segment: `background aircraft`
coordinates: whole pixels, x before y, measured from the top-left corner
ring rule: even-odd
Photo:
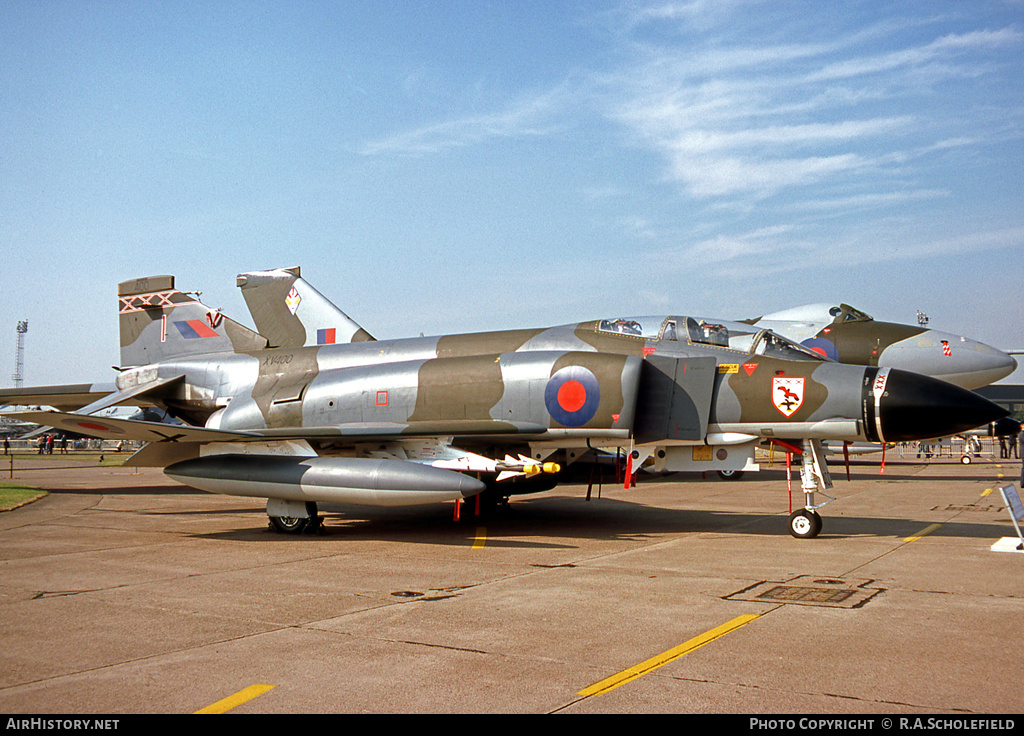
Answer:
[[[923,327],[877,321],[867,314],[848,305],[815,304],[795,308],[744,321],[755,327],[766,328],[819,352],[827,358],[843,363],[897,368],[937,377],[970,389],[983,387],[1010,375],[1017,367],[1016,360],[1007,353],[965,337],[941,332]]]
[[[282,326],[271,331],[284,347],[177,290],[171,275],[124,281],[119,287],[121,357],[115,390],[74,412],[22,412],[18,418],[97,437],[148,441],[130,461],[134,465],[163,467],[169,476],[206,491],[267,498],[270,521],[280,531],[294,532],[319,526],[317,502],[401,505],[480,497],[499,498],[552,486],[562,468],[595,449],[625,449],[633,469],[650,460],[656,472],[753,468],[754,449],[765,437],[790,441],[800,453],[805,506],[790,517],[793,536],[814,537],[822,528],[815,494],[831,487],[821,440],[899,442],[960,432],[995,420],[1007,413],[985,399],[949,383],[893,368],[840,365],[762,329],[731,341],[683,316],[616,318],[538,329],[376,341],[348,322],[316,327],[316,334],[335,337],[315,346]],[[308,305],[315,323],[331,310],[293,281],[286,291],[270,288],[279,275],[265,278],[255,304],[288,311],[301,321]],[[154,405],[184,422],[179,425],[96,416],[109,406]],[[95,393],[78,386],[73,392],[79,402]],[[58,405],[55,388],[46,403]]]

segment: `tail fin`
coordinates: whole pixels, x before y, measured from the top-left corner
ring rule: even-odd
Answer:
[[[373,341],[374,338],[320,293],[301,278],[299,267],[238,274],[236,282],[241,289],[257,330],[268,338],[271,347],[297,347],[341,343]]]
[[[208,307],[192,296],[175,289],[173,276],[164,275],[121,282],[118,287],[121,366],[146,365],[173,358],[220,352],[250,352],[267,347],[267,339],[246,327]]]

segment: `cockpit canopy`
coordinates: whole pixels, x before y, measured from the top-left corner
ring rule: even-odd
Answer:
[[[833,324],[849,322],[864,322],[873,321],[873,317],[845,303],[838,306],[834,306],[829,309],[829,315],[834,316]]]
[[[743,323],[718,320],[708,320],[682,316],[665,317],[646,317],[607,319],[599,322],[597,331],[637,337],[647,340],[660,340],[721,347],[753,355],[760,355],[795,360],[826,360],[821,355],[769,330]],[[853,310],[858,315],[867,316]]]

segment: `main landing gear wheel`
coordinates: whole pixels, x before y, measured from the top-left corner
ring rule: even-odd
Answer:
[[[312,502],[307,502],[305,506],[308,517],[269,516],[271,524],[276,531],[287,534],[300,534],[308,529],[311,532],[316,532],[320,527],[321,522],[316,503]]]
[[[820,533],[822,526],[822,519],[817,512],[805,508],[797,510],[790,516],[789,523],[790,532],[793,537],[806,539],[815,538]]]
[[[717,473],[721,479],[726,480],[737,480],[743,477],[745,471],[739,470],[718,470]]]

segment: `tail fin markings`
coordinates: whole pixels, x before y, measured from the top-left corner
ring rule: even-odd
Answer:
[[[235,282],[241,290],[254,322],[260,334],[266,336],[271,347],[284,347],[289,348],[330,344],[371,341],[375,339],[329,300],[301,278],[300,267],[292,267],[239,274]]]
[[[124,367],[146,365],[173,358],[221,352],[250,352],[266,348],[268,339],[205,305],[196,298],[175,289],[173,276],[165,275],[124,281],[118,286],[121,358],[119,363]]]

